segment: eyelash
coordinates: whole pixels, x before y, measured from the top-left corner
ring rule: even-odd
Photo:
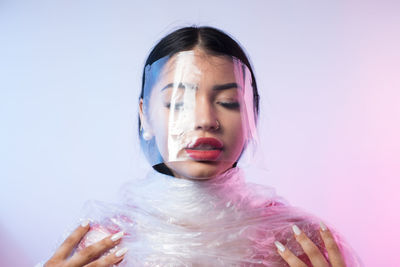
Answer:
[[[183,104],[182,102],[180,103],[175,103],[175,110],[181,110],[183,108]],[[169,110],[171,106],[171,103],[168,103],[164,106],[167,107]]]
[[[240,103],[238,102],[218,102],[216,103],[226,108],[231,109],[239,109],[240,107]],[[184,104],[182,103],[175,103],[175,110],[181,110],[183,108]],[[169,110],[171,106],[171,103],[168,103],[164,106],[167,107]]]
[[[240,106],[239,102],[216,102],[226,108],[231,109],[239,109],[240,107]]]

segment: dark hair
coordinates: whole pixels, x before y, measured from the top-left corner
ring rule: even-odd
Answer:
[[[259,97],[255,77],[250,62],[241,46],[232,37],[220,30],[212,27],[193,27],[185,27],[174,31],[163,38],[157,43],[150,53],[145,63],[143,71],[141,91],[139,101],[144,97],[145,70],[147,66],[166,56],[171,56],[179,52],[191,50],[198,47],[212,55],[225,55],[232,56],[238,59],[247,66],[251,73],[253,92],[253,99],[255,114],[258,115],[259,111]],[[151,160],[155,156],[148,154],[157,151],[154,139],[147,141],[143,139],[140,133],[141,123],[139,117],[139,135],[141,147],[148,160],[153,164]],[[163,164],[156,166],[152,166],[159,171],[171,175],[173,173]]]

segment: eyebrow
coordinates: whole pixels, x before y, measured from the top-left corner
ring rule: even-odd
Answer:
[[[174,83],[170,83],[168,84],[161,89],[160,91],[162,91],[166,89],[176,87],[181,89],[185,89],[186,88],[185,84],[181,83],[178,84],[178,85]]]
[[[235,88],[240,88],[240,86],[236,83],[226,83],[228,84],[217,85],[213,86],[212,90],[218,91],[230,89]]]
[[[236,88],[240,89],[241,87],[236,83],[228,83],[226,84],[216,85],[212,87],[212,90],[216,91],[220,91],[230,89]],[[197,86],[190,84],[178,83],[180,84],[173,83],[169,83],[160,90],[161,91],[162,91],[166,89],[176,87],[180,89],[184,89],[189,85],[193,88],[197,89]]]

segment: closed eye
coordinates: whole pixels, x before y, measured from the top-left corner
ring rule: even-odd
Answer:
[[[230,109],[239,109],[240,107],[240,103],[238,102],[219,102],[217,103],[224,107]]]
[[[182,102],[175,102],[174,109],[177,110],[182,110],[184,105],[184,103]],[[171,108],[171,103],[166,103],[165,106],[166,107],[169,109]]]

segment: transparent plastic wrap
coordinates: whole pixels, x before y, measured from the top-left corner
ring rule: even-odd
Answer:
[[[144,178],[124,185],[121,193],[122,201],[118,205],[92,201],[87,203],[83,217],[92,220],[91,230],[81,243],[80,248],[97,241],[106,235],[122,230],[125,234],[123,241],[118,245],[130,248],[125,258],[118,266],[288,266],[277,252],[273,241],[280,241],[309,266],[313,266],[295,239],[291,228],[292,224],[297,224],[327,257],[326,251],[318,230],[319,219],[295,207],[290,206],[285,200],[275,194],[274,189],[259,185],[245,183],[243,171],[238,168],[233,168],[213,179],[201,181],[179,179],[152,171]],[[344,257],[347,266],[362,266],[361,262],[354,251],[338,233],[328,224]]]
[[[140,136],[142,141],[147,144],[142,146],[151,165],[165,164],[173,169],[173,165],[179,165],[183,160],[189,169],[191,162],[194,167],[200,162],[225,162],[231,164],[237,160],[245,151],[248,159],[254,152],[258,142],[256,126],[256,115],[252,83],[252,77],[248,67],[235,57],[223,55],[210,55],[200,50],[191,50],[177,53],[172,56],[164,57],[145,67],[141,116],[141,127]]]
[[[121,193],[122,199],[120,203],[88,202],[82,219],[91,219],[91,229],[79,245],[81,249],[111,234],[123,231],[124,235],[120,244],[113,251],[123,247],[130,248],[120,266],[289,266],[278,253],[274,243],[277,239],[311,267],[310,261],[295,239],[291,226],[297,224],[327,257],[319,231],[319,219],[290,205],[271,188],[245,182],[244,171],[235,163],[252,162],[259,143],[256,126],[257,112],[254,100],[258,100],[251,73],[248,67],[235,57],[208,53],[200,49],[176,53],[157,60],[144,68],[143,91],[139,105],[141,146],[150,164],[153,168],[146,177],[124,185]],[[348,266],[361,266],[361,261],[338,233],[328,225],[336,239]],[[160,165],[167,167],[159,170]]]

